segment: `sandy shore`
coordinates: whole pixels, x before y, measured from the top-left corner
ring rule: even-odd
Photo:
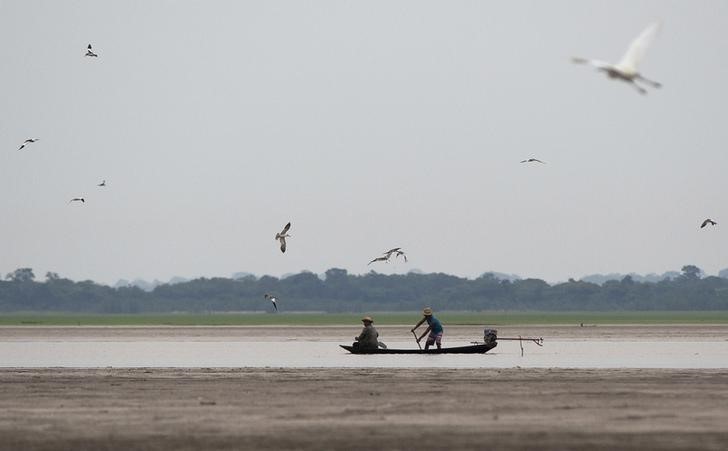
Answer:
[[[423,450],[462,449],[580,449],[724,449],[728,448],[728,374],[720,370],[566,370],[340,369],[2,369],[0,375],[0,449],[179,450],[206,449],[412,449]]]

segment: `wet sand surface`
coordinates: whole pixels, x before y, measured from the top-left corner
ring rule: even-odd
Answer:
[[[668,369],[616,368],[612,369],[514,368],[0,368],[0,450],[81,450],[306,449],[403,449],[432,450],[453,449],[546,450],[619,449],[728,449],[728,372],[724,369]],[[262,337],[313,340],[352,335],[360,328],[222,327],[179,328],[125,327],[28,328],[0,327],[0,341],[27,340],[113,340],[117,341],[168,340],[256,341]],[[499,328],[500,334],[540,335],[549,340],[611,339],[725,342],[727,326],[679,326],[519,327]],[[482,334],[482,327],[448,328],[449,337]],[[408,330],[396,326],[379,328],[388,337],[407,337]]]
[[[93,450],[292,449],[499,449],[503,450],[556,449],[726,449],[728,445],[728,374],[721,370],[633,370],[501,369],[141,369],[0,369],[0,449],[50,450],[55,449]]]

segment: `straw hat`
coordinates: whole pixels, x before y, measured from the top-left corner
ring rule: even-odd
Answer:
[[[361,319],[362,322],[372,322],[373,324],[373,319],[369,316],[366,316]]]
[[[425,308],[424,307],[423,313],[425,316],[429,316],[432,315],[433,312],[431,308],[429,307]]]

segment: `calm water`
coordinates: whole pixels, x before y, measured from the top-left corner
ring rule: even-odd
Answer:
[[[240,340],[201,341],[191,338],[165,341],[51,340],[35,339],[31,340],[15,339],[0,341],[0,367],[274,367],[297,368],[323,367],[382,368],[413,368],[424,367],[463,368],[557,367],[564,368],[728,368],[728,341],[641,341],[547,340],[542,347],[524,342],[525,355],[521,356],[520,348],[517,342],[501,342],[498,347],[484,355],[352,355],[337,346],[343,341],[288,339],[262,341]],[[390,348],[414,348],[411,340],[405,342],[387,341]],[[449,347],[469,344],[463,341],[448,343]]]

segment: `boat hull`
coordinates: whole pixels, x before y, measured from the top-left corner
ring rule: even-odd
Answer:
[[[360,349],[347,345],[341,345],[339,346],[353,354],[482,354],[487,352],[497,346],[497,343],[489,343],[487,344],[481,344],[438,349],[434,348],[426,350],[422,349]]]

